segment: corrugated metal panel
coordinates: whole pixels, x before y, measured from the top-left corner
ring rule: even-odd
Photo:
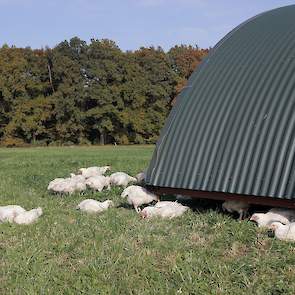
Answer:
[[[182,91],[163,129],[147,173],[147,185],[206,191],[224,192],[260,196],[269,196],[290,199],[295,198],[295,61],[295,4],[267,12],[253,18],[239,26],[222,39],[211,51],[208,56],[191,76],[187,87]]]

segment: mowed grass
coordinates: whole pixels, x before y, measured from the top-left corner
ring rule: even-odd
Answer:
[[[66,176],[80,167],[111,164],[114,171],[124,171],[133,175],[145,168],[151,158],[153,146],[134,146],[132,147],[97,147],[6,149],[0,149],[0,205],[17,204],[28,209],[41,206],[45,213],[34,225],[24,226],[9,224],[0,224],[0,294],[246,294],[295,294],[295,253],[294,244],[282,242],[268,236],[266,231],[258,230],[255,225],[247,221],[239,222],[231,217],[220,212],[215,204],[198,201],[193,204],[195,209],[182,217],[172,220],[141,220],[135,211],[125,206],[120,196],[122,189],[117,188],[99,193],[88,192],[84,195],[76,195],[61,197],[48,194],[46,188],[51,179]],[[82,199],[93,198],[99,200],[112,199],[117,206],[100,215],[86,215],[74,209]]]

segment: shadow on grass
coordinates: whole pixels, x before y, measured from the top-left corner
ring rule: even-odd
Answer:
[[[115,207],[117,208],[132,209],[133,209],[133,206],[130,205],[126,203],[122,203],[119,205]]]

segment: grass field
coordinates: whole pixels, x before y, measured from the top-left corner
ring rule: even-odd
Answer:
[[[180,294],[295,294],[295,244],[282,242],[268,236],[265,231],[257,229],[252,223],[245,221],[239,222],[217,210],[214,203],[211,207],[205,202],[195,202],[196,209],[180,218],[169,221],[165,220],[141,220],[134,210],[126,207],[120,197],[121,189],[115,188],[109,191],[62,197],[52,196],[46,192],[47,183],[55,177],[63,177],[80,167],[111,164],[114,171],[125,171],[133,175],[145,168],[152,154],[153,147],[145,146],[132,147],[106,147],[7,149],[0,149],[0,205],[17,204],[28,209],[41,206],[45,214],[35,224],[27,226],[0,223],[0,294]],[[87,215],[75,210],[75,206],[84,198],[94,198],[99,200],[112,199],[117,206],[100,215]]]

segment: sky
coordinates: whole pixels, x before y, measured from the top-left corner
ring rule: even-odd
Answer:
[[[295,1],[273,0],[46,0],[0,0],[0,46],[4,44],[26,47],[39,48],[47,46],[53,47],[60,42],[76,36],[88,42],[93,38],[97,39],[106,38],[113,40],[124,50],[134,50],[142,46],[160,46],[166,50],[177,44],[186,44],[197,45],[202,48],[212,47],[228,32],[245,20],[264,11],[287,5],[295,4]]]

